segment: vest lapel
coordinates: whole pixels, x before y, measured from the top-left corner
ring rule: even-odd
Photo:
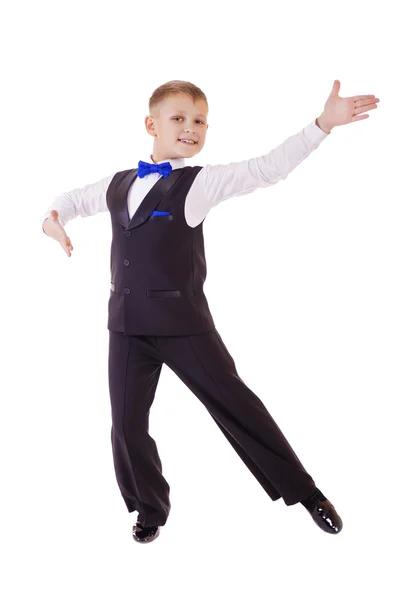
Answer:
[[[153,211],[165,196],[184,174],[183,168],[173,169],[168,177],[161,177],[143,199],[141,203],[131,219],[129,219],[128,204],[128,192],[130,187],[136,178],[138,169],[136,168],[129,173],[121,184],[116,195],[115,210],[115,216],[118,222],[126,229],[131,229],[138,226],[148,219]]]

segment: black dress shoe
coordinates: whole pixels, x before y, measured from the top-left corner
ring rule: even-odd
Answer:
[[[329,533],[336,534],[340,532],[343,526],[342,520],[336,511],[332,503],[316,488],[316,491],[308,497],[306,501],[302,502],[318,526],[324,531]]]
[[[132,530],[133,539],[138,542],[144,543],[148,543],[156,539],[159,535],[160,531],[159,526],[147,527],[143,527],[138,520]]]

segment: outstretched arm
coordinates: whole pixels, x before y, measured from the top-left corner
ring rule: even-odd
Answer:
[[[51,205],[49,205],[46,212],[40,217],[43,230],[43,222],[49,217],[52,210],[58,211],[58,219],[62,227],[65,227],[66,223],[79,215],[82,217],[90,216],[98,212],[102,212],[108,210],[106,202],[106,195],[108,187],[115,174],[113,174],[94,183],[61,194],[55,198]]]
[[[269,187],[284,179],[327,138],[334,127],[364,119],[369,115],[361,114],[377,107],[379,100],[373,95],[362,95],[345,98],[339,97],[340,82],[335,80],[330,94],[325,104],[324,109],[320,116],[305,127],[299,132],[289,138],[265,155],[238,162],[214,165],[205,165],[198,174],[190,189],[187,197],[185,209],[188,223],[193,227],[199,224],[205,217],[211,208],[223,201],[234,196],[246,195],[259,188]]]

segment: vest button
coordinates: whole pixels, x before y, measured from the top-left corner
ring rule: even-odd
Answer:
[[[131,235],[131,231],[130,230],[126,230],[124,233],[126,237],[129,237]]]
[[[124,288],[124,292],[125,294],[129,294],[131,290],[129,289],[131,288]]]
[[[127,266],[129,266],[130,262],[128,259],[125,259],[124,261],[124,265]]]

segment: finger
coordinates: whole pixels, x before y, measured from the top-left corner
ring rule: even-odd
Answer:
[[[371,95],[361,95],[352,97],[353,100],[356,101],[364,99],[372,98],[376,97],[373,94]]]
[[[375,104],[371,105],[369,105],[362,107],[356,108],[353,113],[355,115],[372,110],[377,108],[377,105]]]
[[[71,256],[71,253],[69,249],[65,244],[66,243],[61,243],[61,245],[64,250],[68,256]]]
[[[368,118],[369,116],[367,113],[366,115],[356,116],[352,118],[352,122],[362,120]]]
[[[377,98],[373,97],[372,99],[370,98],[358,101],[357,102],[357,108],[367,105],[370,105],[378,103],[380,101],[379,98]]]

